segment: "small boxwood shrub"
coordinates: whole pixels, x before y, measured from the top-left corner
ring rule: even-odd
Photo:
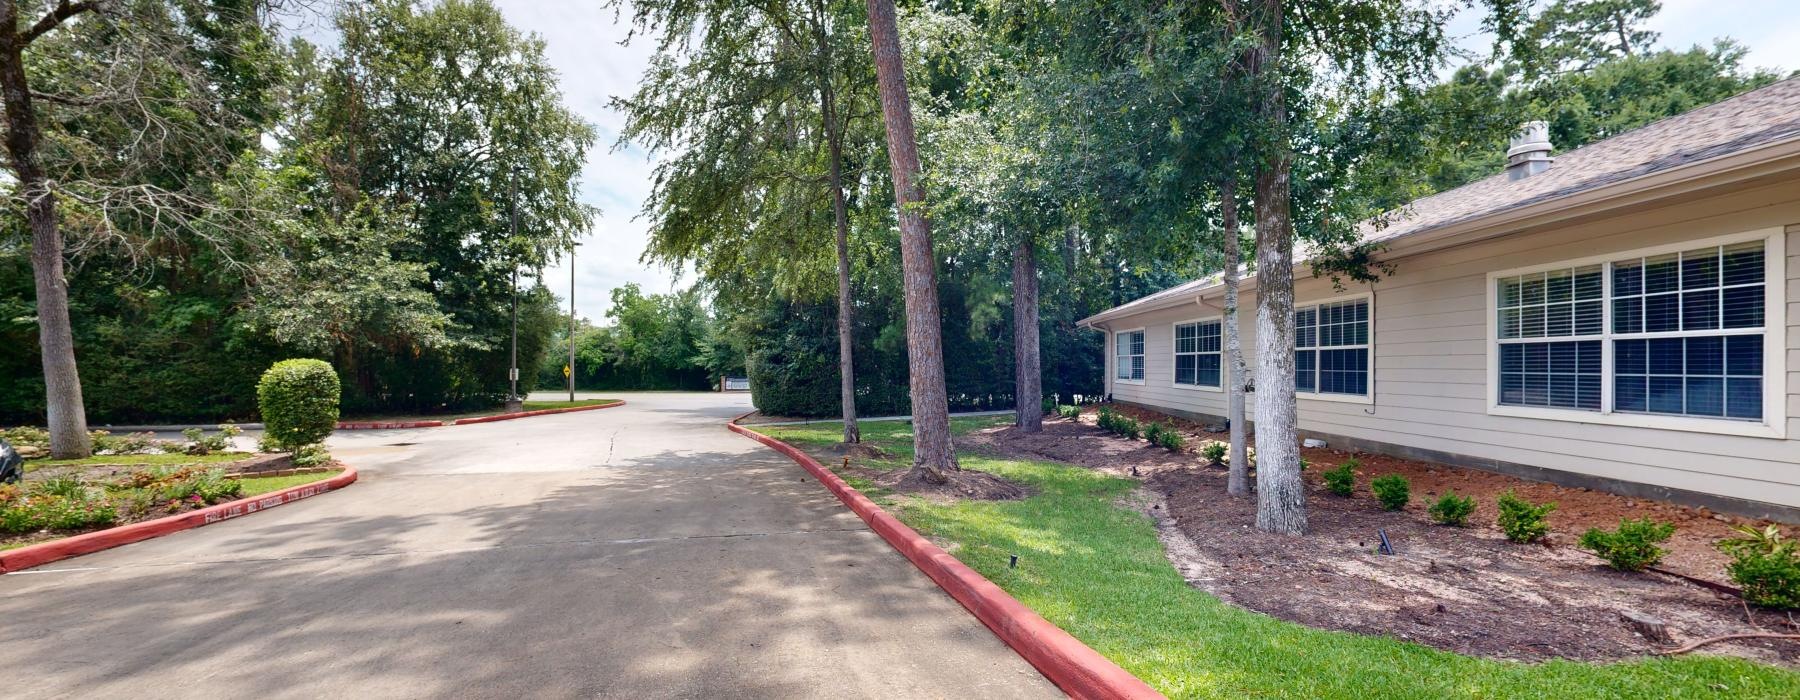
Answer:
[[[1058,407],[1057,412],[1062,418],[1072,420],[1078,419],[1081,414],[1081,407],[1074,405],[1064,405]]]
[[[1129,439],[1138,439],[1142,436],[1142,431],[1140,423],[1134,419],[1126,417],[1120,417],[1118,420],[1118,434]]]
[[[1348,497],[1353,494],[1356,480],[1355,471],[1360,465],[1360,461],[1354,457],[1341,463],[1338,467],[1322,472],[1325,485],[1327,491],[1338,496]]]
[[[292,462],[295,467],[303,468],[321,466],[329,462],[331,457],[329,453],[323,444],[313,444],[294,450],[292,458]]]
[[[1202,457],[1215,464],[1222,464],[1229,451],[1229,444],[1219,441],[1208,441],[1201,446],[1200,453]]]
[[[1444,525],[1456,527],[1465,526],[1469,517],[1477,507],[1472,498],[1458,496],[1452,491],[1448,491],[1429,508],[1428,513],[1434,522]]]
[[[1616,570],[1636,572],[1658,563],[1668,551],[1656,545],[1669,539],[1675,528],[1672,523],[1660,522],[1646,518],[1642,519],[1621,519],[1618,529],[1610,531],[1599,528],[1591,528],[1580,537],[1579,546],[1598,555]]]
[[[1800,609],[1800,544],[1783,538],[1778,526],[1770,525],[1761,530],[1739,525],[1734,527],[1740,536],[1719,541],[1716,546],[1733,558],[1726,568],[1730,579],[1742,588],[1744,601],[1761,606],[1786,610]]]
[[[1173,452],[1179,452],[1184,448],[1186,440],[1180,432],[1173,429],[1164,429],[1155,441],[1157,445]]]
[[[321,442],[333,431],[339,416],[340,383],[334,369],[328,363],[313,359],[292,359],[275,363],[262,377],[258,386],[258,400],[265,426],[265,433],[287,450]]]
[[[1151,422],[1144,427],[1143,436],[1145,440],[1153,444],[1160,444],[1163,434],[1166,430],[1162,423],[1158,422]]]
[[[1394,511],[1402,510],[1410,499],[1410,482],[1402,475],[1388,475],[1371,480],[1371,488],[1379,502],[1385,510]]]
[[[1102,406],[1098,412],[1097,426],[1110,432],[1118,432],[1118,427],[1119,415],[1109,406]]]
[[[1528,543],[1540,540],[1548,533],[1547,515],[1556,509],[1556,503],[1534,504],[1518,497],[1510,488],[1497,499],[1498,512],[1497,525],[1509,540],[1518,543]]]

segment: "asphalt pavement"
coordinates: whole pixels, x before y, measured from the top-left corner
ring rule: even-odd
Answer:
[[[448,428],[343,432],[330,439],[335,456],[359,467],[361,481],[343,491],[181,533],[0,577],[0,697],[144,698],[213,696],[401,698],[452,697],[790,698],[797,697],[1057,697],[1057,690],[789,460],[723,428],[723,421],[750,408],[745,394],[635,393],[626,407]]]

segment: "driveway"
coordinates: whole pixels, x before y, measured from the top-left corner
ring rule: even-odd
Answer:
[[[789,460],[722,428],[723,420],[749,409],[746,394],[628,394],[626,407],[451,428],[342,433],[331,440],[336,456],[358,466],[362,480],[347,490],[247,517],[0,577],[0,694],[9,697],[747,697],[1057,697],[1054,688]]]

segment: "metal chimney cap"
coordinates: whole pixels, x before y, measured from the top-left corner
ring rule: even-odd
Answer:
[[[1553,149],[1549,136],[1549,124],[1545,121],[1527,121],[1513,135],[1510,140],[1510,146],[1506,156],[1510,159],[1521,154],[1540,152],[1546,155]]]

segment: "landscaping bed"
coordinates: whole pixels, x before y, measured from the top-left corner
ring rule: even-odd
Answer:
[[[0,484],[0,551],[183,513],[223,502],[267,493],[331,477],[343,471],[343,465],[332,461],[296,468],[293,453],[251,453],[227,451],[234,429],[210,435],[195,431],[186,442],[157,440],[145,434],[115,437],[103,431],[94,432],[95,445],[105,453],[78,459],[37,459],[28,461],[23,480],[17,484]],[[36,441],[39,431],[27,428],[8,431],[12,437]]]
[[[809,451],[908,524],[1057,625],[1171,697],[1241,697],[1248,694],[1299,697],[1794,697],[1800,694],[1800,674],[1774,666],[1715,654],[1718,647],[1678,658],[1652,657],[1607,665],[1555,659],[1523,664],[1447,652],[1390,635],[1353,634],[1297,624],[1232,605],[1190,584],[1169,560],[1154,520],[1143,514],[1163,511],[1151,489],[1176,466],[1191,468],[1199,459],[1100,434],[1095,428],[1051,421],[1042,436],[1023,436],[1003,427],[1005,418],[955,420],[963,467],[995,474],[1029,488],[1031,496],[1016,501],[980,501],[906,496],[881,489],[874,478],[910,463],[910,435],[905,424],[864,423],[864,439],[880,451],[867,458],[833,448],[840,431],[831,423],[766,428],[765,432]],[[1248,518],[1224,513],[1217,519],[1232,535],[1212,535],[1218,549],[1232,552],[1255,538]],[[1094,455],[1113,461],[1101,466],[1073,466],[1030,457],[1020,447]],[[1274,591],[1308,581],[1273,569],[1259,586]],[[1409,542],[1410,513],[1385,513],[1402,524],[1390,530]],[[1527,628],[1541,622],[1522,618],[1495,623]],[[1195,483],[1178,490],[1199,495],[1212,486]],[[1402,558],[1416,559],[1414,544],[1402,544]],[[1314,510],[1319,525],[1332,518],[1326,510]],[[1514,592],[1523,596],[1536,581],[1525,581]],[[1251,548],[1246,556],[1280,556]],[[1490,654],[1510,658],[1548,658],[1541,656]],[[1214,489],[1224,501],[1222,476]],[[1647,646],[1624,656],[1646,656]],[[1128,478],[1134,465],[1143,479]],[[1765,659],[1782,653],[1765,648]]]
[[[1087,424],[1057,419],[1035,436],[1004,427],[973,432],[963,440],[969,447],[1008,456],[1055,459],[1124,476],[1136,473],[1155,496],[1145,512],[1158,520],[1170,556],[1190,583],[1237,605],[1314,627],[1392,636],[1466,654],[1517,660],[1569,659],[1612,660],[1642,656],[1690,640],[1743,632],[1799,632],[1785,614],[1745,606],[1741,599],[1666,574],[1616,572],[1573,543],[1588,527],[1614,527],[1621,517],[1651,517],[1677,524],[1666,564],[1688,575],[1722,581],[1725,558],[1711,543],[1731,534],[1725,523],[1691,509],[1532,482],[1484,472],[1325,449],[1305,448],[1309,530],[1305,537],[1288,537],[1255,530],[1255,500],[1228,497],[1225,470],[1200,466],[1205,461],[1191,451],[1175,452],[1109,434]],[[1514,544],[1493,527],[1496,496],[1510,488],[1529,501],[1559,503],[1549,518],[1551,533],[1542,544]],[[1729,653],[1785,665],[1800,662],[1800,641],[1744,640],[1708,646],[1707,653]],[[1436,525],[1426,514],[1427,505],[1450,488],[1478,504],[1467,528]],[[1398,512],[1384,511],[1368,488],[1371,478],[1398,473],[1411,479],[1413,501]],[[1353,496],[1339,497],[1324,490],[1320,473],[1354,456],[1362,462]],[[1655,618],[1666,625],[1670,639],[1649,639],[1624,616]],[[1225,436],[1196,431],[1188,433],[1191,445]],[[1397,554],[1376,553],[1383,530]]]

